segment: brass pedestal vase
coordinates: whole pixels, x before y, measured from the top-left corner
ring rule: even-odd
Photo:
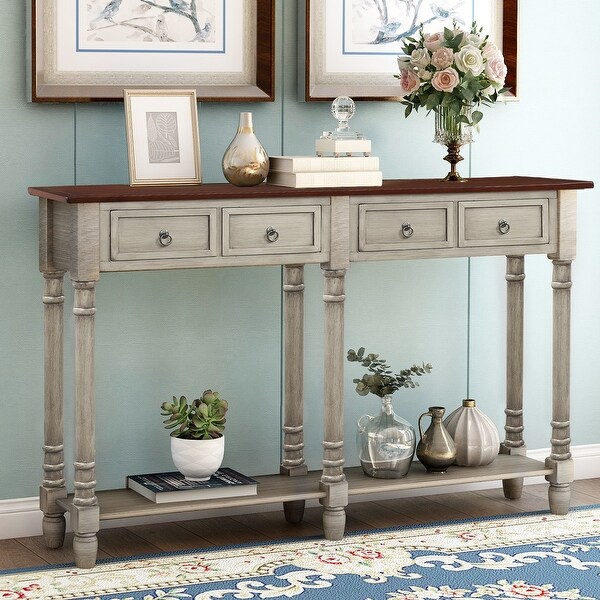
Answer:
[[[443,158],[450,163],[451,169],[443,180],[462,182],[467,180],[458,173],[456,166],[463,158],[460,153],[461,147],[466,144],[471,143],[473,139],[471,121],[471,105],[464,106],[459,114],[452,111],[447,107],[439,107],[435,113],[435,131],[434,142],[447,146],[448,154]]]

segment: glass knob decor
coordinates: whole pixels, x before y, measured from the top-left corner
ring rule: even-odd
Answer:
[[[336,129],[337,132],[346,131],[349,129],[349,120],[352,118],[356,111],[356,107],[354,102],[350,97],[344,96],[340,96],[333,101],[331,107],[331,112],[334,118],[338,121],[338,125]]]
[[[268,174],[269,168],[269,157],[254,132],[251,112],[240,112],[239,123],[237,132],[224,154],[222,161],[222,170],[227,181],[236,186],[251,186],[259,184],[264,181]]]

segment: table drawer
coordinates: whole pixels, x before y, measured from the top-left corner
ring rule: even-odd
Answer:
[[[459,202],[459,246],[464,247],[527,245],[547,244],[549,240],[549,198],[540,198],[516,201],[507,200],[487,201]]]
[[[359,242],[358,249],[362,252],[393,250],[439,248],[450,247],[454,245],[454,215],[452,202],[433,202],[429,203],[375,204],[359,204],[358,227]]]
[[[171,209],[167,210],[111,210],[110,223],[110,258],[114,261],[191,258],[216,256],[218,248],[216,236],[217,232],[217,209]]]
[[[321,206],[295,206],[276,208],[271,207],[233,208],[223,208],[223,256],[264,255],[310,253],[320,252],[322,248],[321,225]]]

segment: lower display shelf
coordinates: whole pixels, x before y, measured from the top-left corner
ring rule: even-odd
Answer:
[[[257,495],[248,496],[166,503],[155,503],[128,489],[100,491],[96,493],[99,500],[101,520],[126,518],[232,507],[277,503],[299,500],[317,499],[325,496],[325,492],[320,490],[319,482],[321,475],[321,471],[311,471],[305,476],[269,475],[252,477],[259,482]],[[352,467],[345,470],[349,488],[349,495],[356,495],[451,485],[548,475],[552,473],[542,462],[520,456],[499,455],[492,464],[481,467],[452,467],[444,474],[427,472],[421,464],[415,461],[406,477],[401,479],[378,479],[366,476],[360,467]],[[67,499],[58,502],[68,511],[72,501],[72,494]]]

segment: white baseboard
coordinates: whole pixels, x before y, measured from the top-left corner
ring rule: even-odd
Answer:
[[[6,539],[42,535],[42,514],[38,506],[38,497],[0,500],[0,539]],[[228,516],[253,512],[263,512],[281,509],[280,504],[270,505],[246,506],[227,509],[220,509],[171,515],[102,521],[101,528],[111,528],[172,521],[176,518],[181,521],[218,516]],[[600,444],[576,446],[571,449],[573,456],[576,480],[600,477]],[[443,486],[374,495],[370,494],[369,499],[381,499],[395,497],[420,496],[500,487],[501,483],[492,481],[474,484]],[[549,455],[550,449],[528,450],[528,457],[542,461]],[[545,482],[542,477],[526,478],[525,485]],[[365,496],[352,496],[350,502],[365,501]],[[319,501],[307,502],[307,506],[317,506]]]

